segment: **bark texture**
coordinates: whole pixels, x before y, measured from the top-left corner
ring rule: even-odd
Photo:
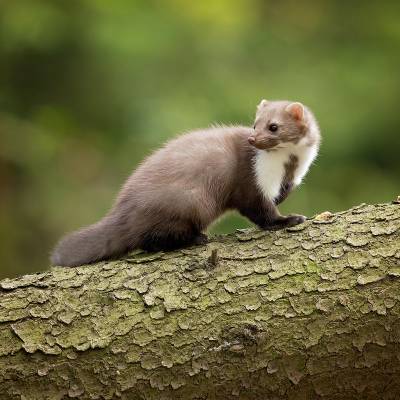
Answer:
[[[252,229],[217,238],[207,245],[169,253],[134,253],[121,260],[72,269],[54,268],[49,272],[0,281],[0,399],[185,399],[400,399],[400,204],[394,204],[364,205],[336,214],[325,213],[301,225],[279,232],[263,232]]]

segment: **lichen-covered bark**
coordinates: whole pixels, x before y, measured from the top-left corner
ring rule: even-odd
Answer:
[[[247,230],[216,239],[208,245],[170,253],[149,254],[137,252],[121,260],[72,269],[54,268],[48,272],[0,282],[0,399],[153,399],[399,399],[400,392],[400,204],[395,204],[363,205],[332,215],[328,213],[286,231],[266,232]]]

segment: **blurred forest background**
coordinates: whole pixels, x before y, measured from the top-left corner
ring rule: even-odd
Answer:
[[[178,133],[217,122],[251,124],[257,104],[261,98],[299,100],[310,106],[320,122],[323,138],[321,153],[305,182],[281,207],[281,211],[303,213],[310,216],[318,212],[342,210],[362,202],[388,202],[399,194],[400,160],[400,1],[346,1],[182,0],[13,0],[0,3],[0,278],[49,268],[48,253],[59,237],[65,232],[96,221],[104,215],[124,180],[144,156]],[[249,225],[235,214],[221,221],[213,228],[213,232],[226,232]]]

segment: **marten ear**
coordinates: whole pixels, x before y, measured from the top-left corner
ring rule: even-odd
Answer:
[[[294,118],[299,121],[303,120],[304,116],[304,107],[301,103],[297,102],[295,102],[288,105],[285,110]]]
[[[258,111],[264,107],[266,104],[267,106],[268,101],[265,99],[264,99],[258,104],[257,108],[257,112]]]

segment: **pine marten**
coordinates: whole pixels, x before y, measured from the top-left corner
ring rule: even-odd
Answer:
[[[227,210],[234,209],[264,230],[276,230],[302,223],[306,217],[299,215],[282,216],[276,206],[285,199],[294,187],[299,185],[317,154],[320,142],[320,132],[315,117],[309,109],[298,102],[262,100],[257,109],[254,127],[236,126],[222,126],[189,132],[172,140],[141,163],[124,184],[113,206],[106,216],[96,223],[65,236],[56,246],[51,257],[52,264],[64,266],[76,266],[116,257],[136,248],[152,251],[167,251],[191,245],[204,243],[207,239],[203,232],[213,221]]]

